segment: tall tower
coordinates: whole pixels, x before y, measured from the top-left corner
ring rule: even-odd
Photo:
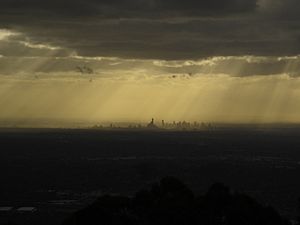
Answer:
[[[153,117],[151,121],[147,126],[147,128],[156,129],[157,129],[157,127],[154,123],[154,119]]]

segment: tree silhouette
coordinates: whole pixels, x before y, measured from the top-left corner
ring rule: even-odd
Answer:
[[[91,205],[73,215],[62,224],[65,225],[90,225],[94,224],[117,225],[194,225],[198,224],[205,225],[284,225],[290,224],[286,220],[279,215],[272,207],[262,205],[252,198],[244,194],[236,193],[232,193],[230,189],[221,183],[217,183],[211,186],[206,194],[202,196],[195,196],[191,190],[178,179],[171,177],[166,177],[159,182],[152,185],[151,189],[145,189],[137,192],[134,197],[112,196],[107,195],[99,198]]]
[[[300,225],[300,198],[298,198],[298,215],[297,219],[298,221],[298,225]]]

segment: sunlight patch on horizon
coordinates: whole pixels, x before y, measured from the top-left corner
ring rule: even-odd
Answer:
[[[58,80],[50,77],[37,80],[9,81],[0,83],[0,118],[7,118],[11,117],[32,119],[39,118],[67,119],[93,121],[118,121],[122,122],[137,121],[147,122],[152,116],[158,120],[163,119],[167,121],[180,120],[196,121],[260,123],[269,122],[300,122],[300,79],[292,78],[287,75],[281,75],[262,77],[262,76],[243,78],[232,77],[220,74],[212,76],[204,74],[196,78],[171,80],[164,77],[154,76],[133,79],[133,75],[127,79],[120,75],[123,79],[98,78],[90,82],[86,79],[70,80]]]
[[[25,48],[22,56],[10,56],[0,55],[0,119],[66,119],[99,122],[108,121],[131,122],[146,122],[153,117],[160,120],[172,121],[176,120],[245,123],[288,122],[300,122],[300,56],[265,57],[261,56],[218,56],[196,60],[179,60],[125,59],[116,57],[86,56],[81,56],[72,50],[64,52],[66,49],[46,43],[31,43],[23,34],[1,29],[0,34],[0,41],[4,42],[17,35],[11,42],[23,45]],[[85,73],[77,70],[77,66],[85,66],[91,68],[92,73]],[[35,54],[31,55],[33,50],[39,50]]]

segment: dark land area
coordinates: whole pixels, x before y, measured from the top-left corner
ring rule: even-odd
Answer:
[[[164,177],[172,176],[181,180],[197,195],[204,194],[213,183],[220,182],[253,198],[263,205],[271,205],[282,215],[292,219],[297,218],[297,200],[300,195],[300,127],[275,128],[241,127],[227,127],[221,129],[197,131],[137,130],[121,129],[117,130],[75,129],[0,129],[0,224],[4,224],[9,221],[19,225],[34,224],[61,224],[66,218],[95,201],[98,197],[106,194],[115,195],[133,196],[138,190],[145,188]],[[19,207],[34,207],[34,210],[26,209],[22,211]],[[2,207],[13,207],[8,210]]]

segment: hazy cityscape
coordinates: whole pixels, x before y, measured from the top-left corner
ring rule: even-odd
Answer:
[[[300,225],[300,0],[0,0],[0,225]]]

